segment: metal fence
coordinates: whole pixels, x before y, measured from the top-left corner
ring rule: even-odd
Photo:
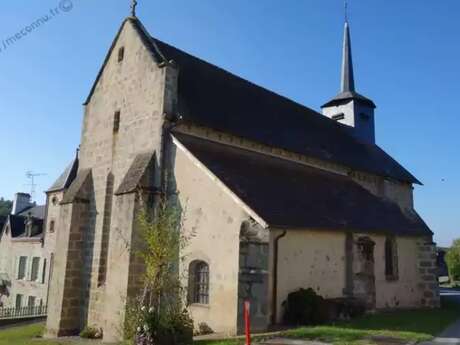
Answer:
[[[0,308],[0,319],[16,319],[47,316],[47,306],[25,306],[27,307],[15,308]]]

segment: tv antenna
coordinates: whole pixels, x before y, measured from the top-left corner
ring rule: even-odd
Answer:
[[[31,192],[30,193],[32,202],[35,198],[36,188],[37,184],[35,182],[35,178],[40,176],[44,176],[48,174],[42,173],[36,173],[30,170],[26,172],[26,176],[30,181],[30,183],[28,184],[31,188]]]

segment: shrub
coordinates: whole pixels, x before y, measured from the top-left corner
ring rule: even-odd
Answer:
[[[330,321],[341,320],[345,320],[363,315],[366,310],[365,304],[357,299],[348,298],[325,299],[317,294],[312,288],[308,289],[301,289],[288,295],[288,299],[283,304],[285,308],[284,321],[289,324],[296,325],[312,325],[325,323]]]
[[[214,333],[213,329],[206,323],[204,322],[200,322],[198,326],[198,334],[201,335],[206,335]]]
[[[289,324],[296,325],[309,325],[321,323],[325,321],[321,311],[325,309],[320,306],[325,303],[322,297],[317,295],[313,289],[309,288],[310,289],[300,289],[289,294],[287,299],[283,304],[285,308],[284,321]]]
[[[140,321],[142,325],[138,326],[135,338],[135,345],[191,345],[193,342],[193,322],[186,310],[180,313],[172,313],[168,314],[164,313],[158,314],[152,307],[147,311],[142,307],[142,314]]]
[[[101,339],[102,337],[102,330],[92,327],[87,326],[80,332],[79,336],[82,338],[91,339]]]

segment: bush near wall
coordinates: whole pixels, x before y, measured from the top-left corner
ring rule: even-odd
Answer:
[[[446,256],[446,260],[449,272],[449,275],[452,283],[460,281],[460,239],[456,239],[453,243],[451,249],[447,252]]]
[[[347,298],[325,299],[317,294],[312,288],[307,289],[300,289],[289,294],[287,299],[283,304],[284,308],[284,323],[291,325],[316,325],[338,320],[345,320],[363,315],[365,311],[365,305],[356,299]]]

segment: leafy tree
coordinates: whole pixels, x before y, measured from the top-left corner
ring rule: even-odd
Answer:
[[[4,198],[0,198],[0,217],[9,215],[11,211],[13,202],[9,200],[5,200]]]
[[[452,281],[460,281],[460,239],[455,239],[452,246],[449,250],[446,255],[446,261],[448,266],[449,272],[450,277]]]

